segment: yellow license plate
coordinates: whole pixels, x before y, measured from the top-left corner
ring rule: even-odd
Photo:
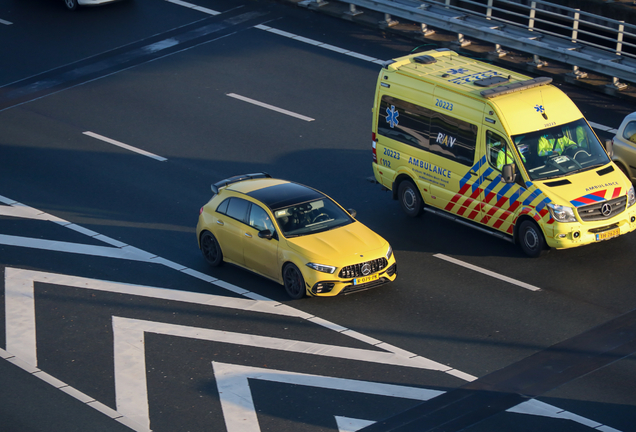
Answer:
[[[353,284],[356,285],[365,283],[380,279],[379,278],[379,274],[374,274],[372,275],[366,276],[354,279]]]
[[[610,230],[596,234],[596,241],[600,241],[610,239],[616,237],[620,235],[620,231],[619,227],[614,229]]]

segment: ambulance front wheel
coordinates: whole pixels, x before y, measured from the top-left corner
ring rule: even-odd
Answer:
[[[422,213],[423,205],[423,201],[417,187],[409,180],[403,180],[399,186],[398,193],[402,209],[409,217],[417,217]]]
[[[527,256],[535,258],[547,252],[549,249],[546,244],[542,231],[536,223],[530,220],[524,220],[519,227],[519,242],[522,249]]]

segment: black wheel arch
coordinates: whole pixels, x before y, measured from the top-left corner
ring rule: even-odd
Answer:
[[[404,181],[411,181],[419,191],[419,188],[417,184],[417,183],[418,182],[408,175],[403,173],[404,174],[399,174],[397,178],[395,180],[392,185],[392,200],[398,200],[399,196],[399,192],[398,194],[400,184]]]

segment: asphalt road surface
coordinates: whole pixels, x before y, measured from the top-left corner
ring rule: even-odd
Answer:
[[[0,406],[0,431],[225,431],[229,432],[400,431],[636,431],[636,296],[633,259],[636,253],[636,234],[530,260],[514,245],[429,214],[409,220],[387,193],[366,180],[371,176],[371,105],[380,62],[418,49],[419,43],[287,4],[265,1],[198,0],[194,1],[131,0],[69,12],[60,0],[0,0],[0,280]],[[199,253],[194,231],[200,207],[211,197],[210,184],[233,175],[260,171],[315,187],[358,213],[358,219],[391,242],[400,268],[397,282],[347,297],[288,300],[281,286],[233,266],[208,267]],[[609,138],[635,104],[562,84],[604,140]]]

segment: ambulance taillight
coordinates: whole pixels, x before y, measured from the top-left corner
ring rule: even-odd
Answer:
[[[373,162],[376,163],[377,163],[377,157],[376,146],[377,142],[376,140],[376,136],[375,132],[372,132],[372,144]]]

